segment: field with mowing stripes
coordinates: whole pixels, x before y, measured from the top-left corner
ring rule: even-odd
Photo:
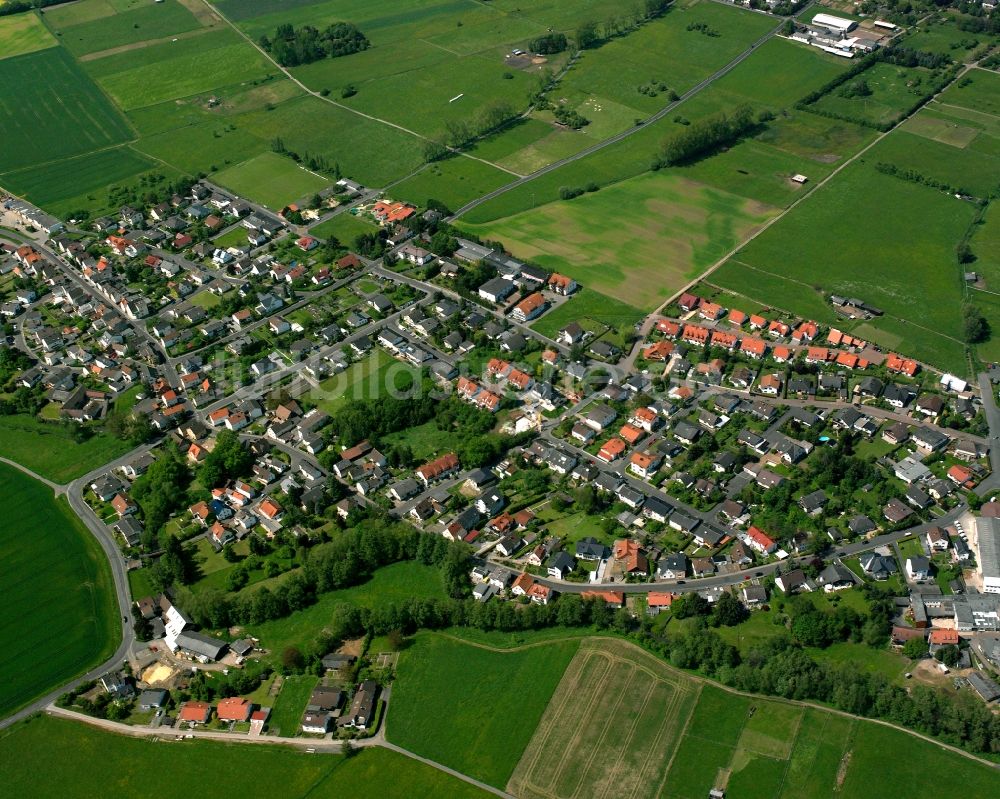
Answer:
[[[62,48],[50,48],[33,53],[0,60],[0,128],[3,132],[3,145],[0,149],[0,173],[36,164],[48,162],[124,142],[134,136],[124,118]]]
[[[56,687],[109,656],[117,644],[118,620],[110,571],[104,555],[94,539],[70,511],[64,499],[57,500],[45,485],[6,465],[0,463],[0,480],[5,498],[5,512],[0,525],[0,582],[3,586],[6,612],[0,626],[0,716],[6,715],[41,694]]]
[[[653,799],[661,794],[663,780],[698,696],[698,686],[665,668],[661,661],[627,643],[611,639],[585,639],[561,681],[536,731],[506,789],[522,799],[589,799],[624,797]]]

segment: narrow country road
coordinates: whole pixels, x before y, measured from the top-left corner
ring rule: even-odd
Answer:
[[[58,496],[66,492],[66,485],[56,483],[34,472],[17,462],[5,457],[0,456],[0,462],[18,470],[32,478],[44,484],[54,491],[55,495]]]

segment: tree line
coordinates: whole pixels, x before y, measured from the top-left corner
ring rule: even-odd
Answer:
[[[722,113],[696,121],[683,130],[663,142],[659,153],[653,163],[654,169],[692,162],[711,154],[733,143],[756,128],[760,123],[760,118],[755,117],[750,105],[742,104],[729,115]]]

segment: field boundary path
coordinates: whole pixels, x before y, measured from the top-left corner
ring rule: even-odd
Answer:
[[[44,484],[54,491],[55,495],[59,496],[67,492],[67,484],[58,484],[34,472],[28,468],[17,462],[8,458],[0,456],[0,462],[13,468]]]

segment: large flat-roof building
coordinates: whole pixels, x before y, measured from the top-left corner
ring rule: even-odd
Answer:
[[[846,33],[852,30],[858,25],[856,21],[823,13],[817,13],[812,20],[812,25],[829,30],[833,32]]]
[[[982,591],[986,593],[1000,593],[1000,519],[992,517],[981,517],[976,519],[979,554],[979,566],[982,578]]]

